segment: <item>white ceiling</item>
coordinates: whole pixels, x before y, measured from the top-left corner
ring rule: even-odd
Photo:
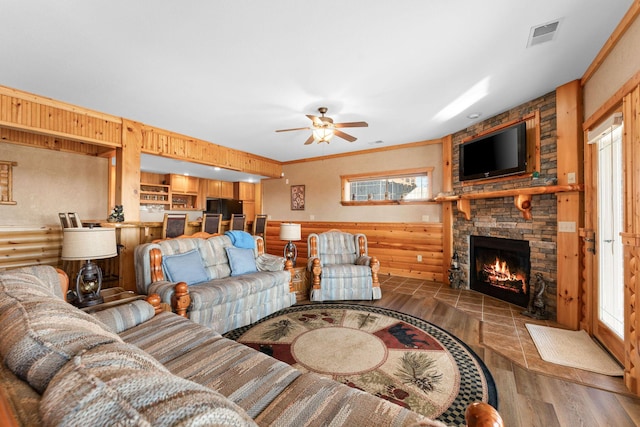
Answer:
[[[0,84],[152,125],[280,161],[295,160],[439,138],[549,92],[567,82],[581,77],[634,0],[375,0],[326,1],[289,0],[255,1],[189,0],[0,0],[0,33]],[[303,145],[310,131],[275,133],[277,129],[309,126],[306,114],[316,114],[319,106],[326,106],[335,122],[366,121],[370,127],[345,130],[359,139],[352,143],[336,138],[329,144]],[[561,19],[554,41],[526,48],[531,28]],[[482,113],[478,120],[466,117],[473,112]]]

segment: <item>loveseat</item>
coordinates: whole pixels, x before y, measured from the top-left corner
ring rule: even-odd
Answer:
[[[304,373],[262,353],[223,337],[215,331],[160,308],[160,297],[153,295],[147,299],[155,305],[142,300],[88,314],[65,302],[58,286],[60,277],[52,267],[42,266],[0,273],[0,394],[0,426],[103,426],[126,425],[168,426],[253,425],[276,426],[443,426],[397,405],[313,373]]]
[[[195,322],[211,328],[221,333],[250,324],[281,309],[296,304],[296,295],[292,285],[293,271],[291,264],[285,265],[285,259],[264,253],[264,241],[262,237],[250,235],[244,232],[234,232],[227,235],[215,235],[202,232],[193,235],[143,244],[136,247],[134,252],[137,292],[144,295],[159,294],[165,303],[172,304],[177,310],[186,309],[186,316]],[[187,307],[182,307],[176,287],[181,282],[187,283],[190,300]]]

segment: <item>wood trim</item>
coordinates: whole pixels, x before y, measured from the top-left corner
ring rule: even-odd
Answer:
[[[443,167],[442,176],[442,191],[446,193],[453,191],[453,170],[452,149],[453,139],[452,134],[442,138],[442,169]]]

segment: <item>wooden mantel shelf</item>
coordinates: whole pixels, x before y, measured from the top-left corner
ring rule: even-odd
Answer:
[[[550,194],[564,192],[581,191],[585,190],[583,184],[574,184],[570,185],[562,185],[540,186],[492,191],[446,196],[439,196],[435,198],[435,202],[447,202],[456,201],[458,212],[462,212],[467,220],[471,220],[471,215],[470,200],[509,197],[514,197],[514,205],[521,211],[524,218],[528,220],[531,219],[531,211],[532,205],[531,200],[533,195]]]

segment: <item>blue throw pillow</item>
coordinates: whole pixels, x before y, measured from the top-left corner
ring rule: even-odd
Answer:
[[[257,272],[255,258],[253,249],[230,247],[225,247],[231,269],[231,276],[236,276],[249,273]]]
[[[167,276],[167,280],[174,282],[184,282],[190,285],[203,282],[209,280],[208,276],[199,253],[196,249],[184,253],[173,255],[163,256],[162,262],[163,268]]]

